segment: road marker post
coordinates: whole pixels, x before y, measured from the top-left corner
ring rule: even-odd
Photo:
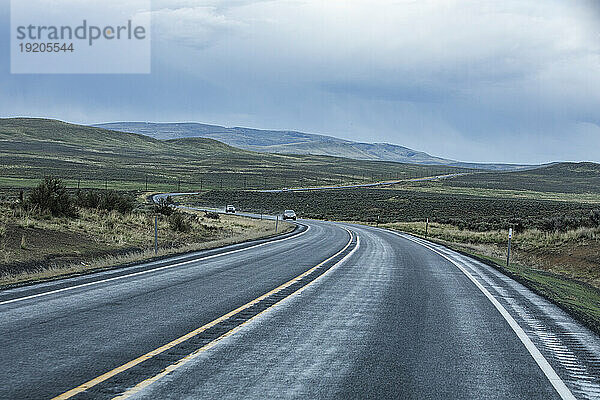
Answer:
[[[425,238],[429,237],[428,236],[428,230],[429,222],[429,218],[427,218],[426,221]]]
[[[513,229],[509,227],[508,240],[507,255],[507,259],[506,266],[509,267],[510,259],[511,246],[511,242],[513,234]]]
[[[157,254],[158,250],[157,240],[158,238],[158,216],[155,216],[154,233],[154,247],[155,255]]]
[[[278,231],[278,224],[279,220],[279,216],[277,213],[276,218],[276,226],[275,233],[279,232]]]

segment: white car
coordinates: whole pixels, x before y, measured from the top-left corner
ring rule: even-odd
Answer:
[[[291,219],[292,220],[296,220],[297,218],[297,217],[296,213],[292,210],[285,210],[283,214],[283,220]]]
[[[235,213],[236,211],[235,207],[232,205],[227,205],[225,211],[227,213]]]

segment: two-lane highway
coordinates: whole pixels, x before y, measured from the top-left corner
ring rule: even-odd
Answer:
[[[349,236],[346,230],[328,224],[312,223],[307,231],[287,239],[203,259],[199,253],[199,260],[172,267],[157,266],[140,274],[137,270],[116,280],[104,278],[104,274],[98,274],[96,283],[89,285],[90,277],[72,279],[69,286],[56,289],[47,285],[29,287],[25,289],[0,292],[0,346],[2,350],[0,376],[0,399],[49,398],[66,391],[155,349],[253,300],[295,277],[339,251],[348,243]]]
[[[123,272],[116,280],[101,274],[74,279],[57,287],[49,284],[0,292],[0,347],[2,351],[0,398],[171,398],[302,398],[537,399],[599,398],[600,394],[600,340],[549,303],[486,266],[428,242],[376,228],[314,221],[302,221],[309,229],[285,239],[213,254],[199,253],[192,258]],[[526,336],[521,338],[513,324]]]

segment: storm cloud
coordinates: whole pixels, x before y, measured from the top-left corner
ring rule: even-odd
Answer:
[[[0,108],[3,116],[25,115],[44,116],[85,123],[125,120],[171,121],[183,120],[262,128],[294,129],[327,134],[354,140],[400,144],[441,156],[467,161],[540,162],[560,160],[600,160],[600,8],[592,1],[454,1],[432,0],[229,1],[155,0],[153,4],[153,58],[151,75],[36,75],[24,76],[10,75],[8,59],[0,68]],[[10,21],[7,1],[0,12],[2,52],[8,55]]]

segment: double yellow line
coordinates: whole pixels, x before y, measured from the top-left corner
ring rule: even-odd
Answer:
[[[166,351],[196,336],[222,322],[251,307],[274,294],[287,288],[346,251],[350,246],[353,240],[353,233],[345,228],[350,237],[349,240],[342,250],[296,277],[291,280],[230,312],[166,344],[141,356],[103,374],[68,391],[53,398],[52,400],[63,400],[68,399],[89,389]],[[217,342],[233,333],[246,323],[262,314],[278,303],[275,303],[247,321],[222,335],[211,342],[168,367],[159,374],[142,382],[121,395],[114,398],[122,400],[127,398],[196,357],[201,353],[213,347]]]

